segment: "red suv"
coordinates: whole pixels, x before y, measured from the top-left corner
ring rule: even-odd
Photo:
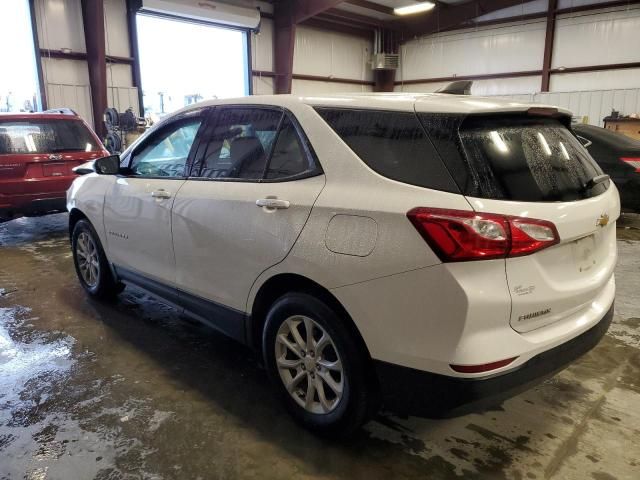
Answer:
[[[16,216],[32,216],[58,212],[66,210],[66,191],[76,176],[72,170],[76,166],[93,159],[109,155],[101,142],[86,123],[72,111],[63,109],[55,112],[34,113],[0,114],[0,221],[9,219]]]

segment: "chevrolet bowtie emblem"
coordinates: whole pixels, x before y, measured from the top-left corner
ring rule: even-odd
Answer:
[[[609,219],[610,219],[609,215],[605,213],[606,214],[602,214],[598,219],[595,226],[604,227],[609,223]]]

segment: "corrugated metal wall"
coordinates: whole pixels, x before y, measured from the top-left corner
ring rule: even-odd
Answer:
[[[274,72],[273,55],[273,22],[268,19],[262,19],[259,33],[251,35],[252,67],[253,71]],[[253,91],[255,95],[266,94],[273,94],[274,90],[274,83],[272,77],[253,76]]]
[[[44,57],[42,62],[44,86],[47,93],[48,108],[70,107],[80,114],[89,124],[93,124],[90,86],[86,61],[49,58]],[[39,35],[39,44],[42,49],[53,50],[69,49],[73,52],[86,52],[80,0],[35,0],[36,22]],[[125,0],[105,0],[106,51],[108,55],[129,58],[131,54],[129,47]],[[108,98],[109,106],[124,110],[131,107],[138,113],[137,89],[133,85],[130,65],[108,64],[107,77],[109,88]]]
[[[294,74],[373,82],[373,73],[368,63],[370,58],[372,42],[366,39],[340,33],[324,31],[299,25],[296,30],[293,71]],[[252,35],[252,66],[255,71],[273,72],[273,21],[262,19],[260,33]],[[292,94],[372,91],[372,85],[360,85],[347,83],[294,79],[292,83]],[[273,94],[273,78],[254,74],[253,84],[254,94]]]
[[[544,51],[545,21],[537,21],[532,23],[521,22],[497,28],[487,27],[463,31],[442,33],[409,42],[401,48],[401,66],[397,76],[397,81],[469,75],[479,75],[517,71],[540,70]]]
[[[373,81],[373,74],[368,62],[372,46],[371,41],[362,38],[334,32],[328,32],[306,27],[297,27],[294,54],[293,73],[298,74],[366,81]],[[334,91],[352,92],[357,91],[371,91],[372,86],[310,81],[293,79],[292,93],[301,94],[314,93],[328,93]]]
[[[584,122],[599,126],[605,125],[602,119],[610,114],[613,109],[623,113],[640,112],[640,88],[634,89],[602,90],[571,92],[554,92],[530,94],[500,96],[518,101],[542,103],[567,108]]]
[[[545,35],[545,20],[520,22],[442,33],[408,42],[402,49],[402,63],[398,81],[469,75],[498,74],[507,72],[541,70]],[[552,69],[621,63],[640,62],[640,42],[637,37],[640,30],[640,6],[633,5],[579,13],[563,14],[557,18]],[[594,91],[607,90],[624,90],[640,88],[640,69],[623,69],[608,71],[552,74],[550,88],[551,92],[568,92],[583,91],[598,97]],[[536,94],[541,88],[541,76],[520,77],[475,81],[472,92],[477,95],[501,95]],[[537,0],[484,16],[479,20],[488,20],[545,11],[548,2]],[[396,91],[434,91],[445,82],[430,82],[421,84],[397,85]],[[586,0],[560,0],[559,8],[570,8],[589,3],[602,3]],[[633,102],[626,102],[623,107],[631,108]],[[596,107],[589,109],[592,118]],[[627,114],[637,110],[621,110]]]

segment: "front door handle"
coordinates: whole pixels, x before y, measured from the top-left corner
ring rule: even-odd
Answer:
[[[267,209],[286,209],[290,207],[290,202],[286,200],[282,200],[275,198],[263,198],[265,199],[260,199],[255,202],[258,207],[263,207]]]
[[[167,199],[171,198],[171,193],[166,191],[167,190],[160,189],[159,190],[153,191],[152,190],[151,196],[155,198],[162,199]]]

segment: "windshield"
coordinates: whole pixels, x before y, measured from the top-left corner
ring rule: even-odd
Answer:
[[[32,120],[0,121],[0,154],[26,154],[49,153],[77,151],[98,151],[100,147],[93,136],[82,122],[78,120],[55,120]]]

